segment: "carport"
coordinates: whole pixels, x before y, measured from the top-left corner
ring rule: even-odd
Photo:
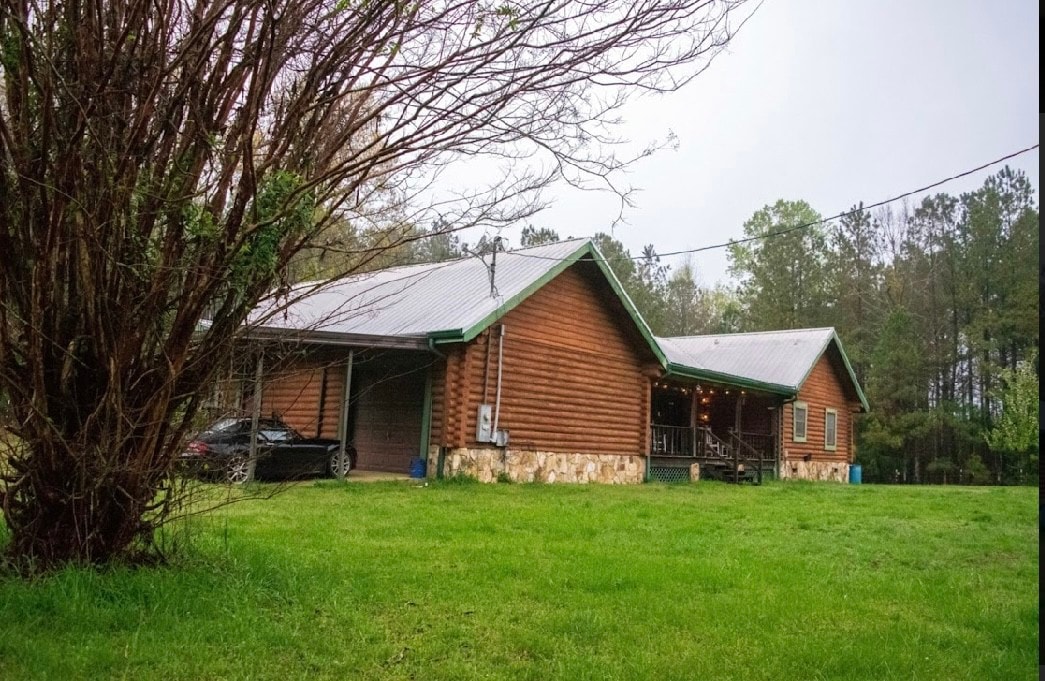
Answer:
[[[305,341],[291,343],[273,338],[254,338],[242,363],[230,372],[233,389],[218,391],[226,396],[218,411],[222,414],[250,415],[256,432],[259,419],[279,418],[306,437],[337,438],[341,443],[341,456],[349,444],[356,449],[356,468],[361,471],[407,474],[415,457],[425,458],[430,427],[431,386],[433,363],[439,358],[425,347],[363,347]]]

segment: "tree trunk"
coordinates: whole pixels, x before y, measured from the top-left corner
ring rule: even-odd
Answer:
[[[17,563],[17,567],[27,572],[45,571],[69,563],[101,564],[120,557],[131,559],[142,556],[151,543],[153,523],[159,517],[154,513],[168,496],[160,491],[165,478],[160,467],[152,464],[146,451],[128,451],[126,456],[115,456],[102,443],[78,450],[52,442],[40,435],[30,441],[31,457],[17,454],[11,464],[25,473],[9,486],[2,502],[12,537],[6,551]]]
[[[198,410],[202,385],[195,385],[192,391],[151,385],[147,377],[82,381],[74,370],[65,386],[82,396],[84,405],[96,405],[93,410],[71,409],[61,399],[31,401],[34,395],[23,393],[11,397],[17,436],[25,445],[11,453],[0,489],[0,505],[12,538],[4,550],[18,569],[28,573],[51,570],[67,563],[100,564],[118,560],[136,561],[156,557],[153,531],[168,518],[183,495],[173,484],[173,463]],[[101,363],[96,361],[84,361],[84,370]],[[181,400],[172,397],[177,394],[187,395]]]

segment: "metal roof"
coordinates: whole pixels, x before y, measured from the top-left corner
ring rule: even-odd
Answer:
[[[866,401],[834,329],[823,328],[665,338],[656,339],[668,359],[670,372],[687,374],[712,380],[716,379],[747,384],[774,392],[796,394],[820,357],[833,340],[836,344],[855,391],[866,411]]]
[[[469,257],[445,262],[395,267],[330,282],[305,282],[254,310],[248,321],[254,337],[280,337],[288,335],[318,343],[408,348],[429,347],[432,342],[457,342],[470,340],[568,267],[587,256],[598,266],[651,350],[668,373],[727,382],[785,395],[794,395],[829,344],[834,340],[865,411],[867,403],[833,327],[751,333],[655,338],[591,239],[574,239],[541,246],[498,253],[492,295],[490,283],[491,257]]]
[[[585,244],[586,240],[571,240],[522,250],[498,252],[495,276],[495,295],[491,295],[489,272],[491,257],[470,257],[445,262],[395,267],[355,276],[333,282],[306,282],[295,286],[283,299],[291,301],[287,307],[263,321],[263,327],[351,334],[359,336],[424,336],[436,332],[468,329],[538,280],[562,260],[569,259]],[[257,310],[251,317],[252,322],[259,321],[272,307]]]
[[[254,336],[270,337],[288,334],[318,342],[399,347],[412,343],[421,348],[431,342],[467,341],[571,265],[588,255],[603,273],[653,353],[662,364],[667,364],[647,325],[590,239],[574,239],[541,246],[497,253],[493,296],[490,281],[491,257],[469,257],[445,262],[395,267],[330,282],[306,282],[295,286],[287,293],[258,308],[248,319]]]

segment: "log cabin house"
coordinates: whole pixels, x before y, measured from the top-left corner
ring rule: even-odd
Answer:
[[[283,303],[257,309],[251,320],[252,366],[238,373],[236,408],[283,419],[304,434],[338,438],[356,448],[358,470],[405,472],[418,469],[430,476],[470,475],[487,482],[505,477],[520,481],[629,483],[689,476],[692,463],[700,463],[706,475],[737,480],[761,475],[844,480],[853,457],[851,415],[867,407],[836,335],[831,329],[681,338],[655,338],[590,239],[571,241],[440,263],[391,268],[324,285],[305,283],[294,288]]]

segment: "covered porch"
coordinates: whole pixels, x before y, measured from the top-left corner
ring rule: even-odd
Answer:
[[[744,481],[761,482],[765,476],[775,476],[777,468],[777,440],[779,411],[783,397],[724,383],[692,380],[682,377],[669,377],[654,382],[651,393],[650,473],[652,479],[671,481],[688,475],[690,464],[700,463],[701,477],[736,482]]]

